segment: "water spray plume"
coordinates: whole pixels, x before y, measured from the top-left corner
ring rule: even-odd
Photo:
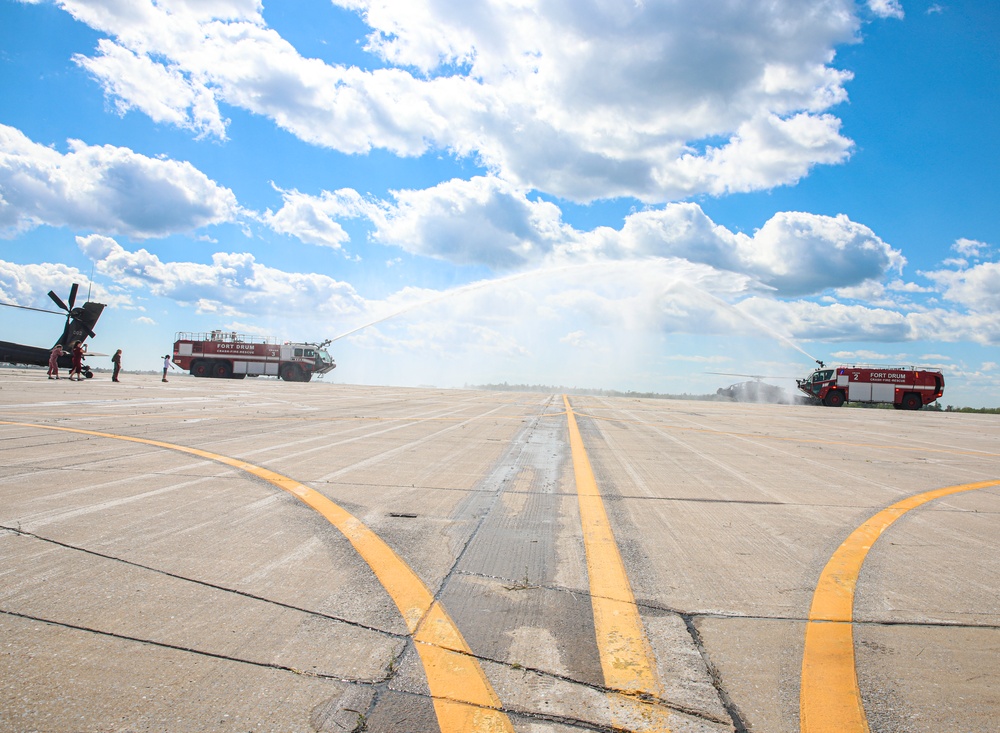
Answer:
[[[505,284],[526,278],[542,276],[569,270],[593,267],[595,263],[588,263],[535,270],[489,280],[480,281],[446,291],[432,298],[414,303],[371,321],[330,339],[331,343],[347,337],[370,327],[405,314],[416,309],[426,307],[445,300],[489,287]]]
[[[523,272],[490,280],[483,280],[445,291],[434,297],[416,302],[368,322],[330,339],[330,343],[340,340],[375,325],[403,315],[417,309],[422,308],[456,297],[489,287],[495,287],[528,278],[532,278],[570,271],[589,269],[599,267],[605,272],[611,267],[631,267],[636,266],[647,268],[651,265],[665,265],[663,260],[630,260],[632,261],[594,262],[566,265]],[[819,361],[787,337],[764,324],[755,318],[705,290],[683,280],[679,277],[673,277],[669,286],[680,285],[707,299],[749,323],[764,334],[776,339],[801,353],[811,361]]]
[[[745,320],[763,333],[784,343],[807,357],[810,361],[822,363],[789,338],[764,324],[757,319],[709,292],[688,283],[681,282],[680,284],[689,288],[704,296]]]

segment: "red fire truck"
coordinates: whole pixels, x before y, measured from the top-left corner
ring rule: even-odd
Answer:
[[[917,368],[910,366],[891,366],[859,365],[828,367],[819,361],[820,366],[804,379],[797,380],[798,388],[806,394],[821,401],[827,406],[838,407],[846,402],[879,403],[891,404],[897,409],[917,410],[941,397],[944,389],[944,377],[940,371]]]
[[[175,335],[172,362],[197,377],[241,378],[266,375],[277,376],[286,381],[309,382],[314,375],[323,375],[337,366],[324,348],[329,342],[318,344],[278,342],[265,338],[232,332],[214,331],[208,333],[194,333],[180,332]]]

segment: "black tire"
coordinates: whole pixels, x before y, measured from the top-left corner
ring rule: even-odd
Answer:
[[[232,369],[229,363],[225,362],[215,362],[211,368],[211,377],[227,379],[232,377]]]
[[[281,378],[285,381],[291,382],[304,381],[304,377],[301,369],[296,364],[285,364],[281,370]]]
[[[824,405],[831,407],[839,407],[843,405],[846,400],[844,392],[841,390],[830,390],[823,400]]]
[[[195,377],[204,378],[212,376],[211,366],[207,361],[199,360],[191,364],[190,371],[191,375]]]
[[[910,410],[919,410],[923,405],[922,400],[919,394],[911,392],[904,395],[901,401],[901,409]]]

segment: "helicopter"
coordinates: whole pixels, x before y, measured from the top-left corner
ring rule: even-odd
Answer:
[[[72,283],[67,304],[53,291],[48,291],[48,296],[65,314],[66,321],[61,337],[51,347],[40,347],[0,341],[0,362],[16,365],[48,366],[50,351],[58,344],[65,350],[58,363],[61,368],[71,369],[72,360],[71,353],[73,343],[78,341],[82,345],[88,336],[95,337],[94,328],[105,308],[105,304],[88,301],[76,308],[76,300],[79,287],[79,283]],[[62,312],[0,302],[3,306],[59,315],[64,315]],[[89,365],[83,364],[82,373],[88,379],[94,377]]]
[[[782,388],[761,381],[765,379],[789,379],[788,377],[744,374],[734,373],[704,372],[710,374],[726,376],[749,377],[748,381],[737,383],[725,388],[718,389],[717,394],[737,402],[745,402],[783,404],[796,400]]]

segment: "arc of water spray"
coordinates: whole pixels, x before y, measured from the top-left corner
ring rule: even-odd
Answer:
[[[789,338],[769,327],[752,316],[711,293],[688,283],[678,281],[680,285],[685,286],[704,296],[745,320],[763,333],[784,343],[807,357],[812,361],[817,362],[818,360]]]
[[[445,291],[434,297],[408,305],[393,312],[364,324],[330,339],[330,343],[340,340],[372,326],[397,317],[416,309],[428,306],[444,300],[488,287],[504,284],[522,279],[555,273],[569,270],[593,267],[595,263],[584,263],[586,264],[571,265],[528,271],[490,280],[483,280]]]
[[[483,280],[445,291],[434,297],[408,305],[393,312],[364,324],[330,339],[329,343],[345,338],[365,329],[417,309],[431,305],[444,300],[485,288],[508,283],[527,278],[574,270],[591,268],[597,266],[606,267],[610,264],[606,262],[590,262],[528,271],[490,280]],[[818,360],[785,335],[777,332],[750,315],[703,289],[677,278],[671,285],[679,285],[687,288],[719,305],[743,319],[763,333],[784,343],[802,354],[814,362]],[[637,264],[633,261],[627,264]]]

